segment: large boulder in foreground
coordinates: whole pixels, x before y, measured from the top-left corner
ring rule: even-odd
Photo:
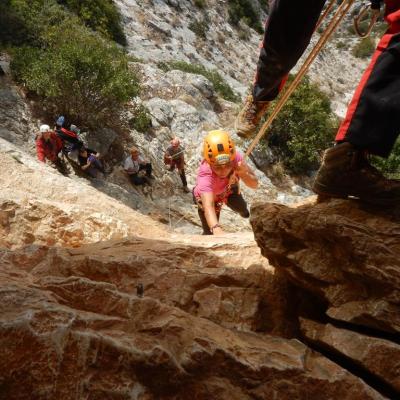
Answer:
[[[253,207],[251,220],[257,243],[272,265],[282,272],[296,285],[316,295],[327,305],[327,315],[331,318],[393,334],[400,333],[400,209],[379,209],[354,201],[332,200],[325,203],[304,205],[296,208],[275,204],[261,204]]]
[[[253,241],[246,237],[222,239],[217,243],[198,236],[172,242],[166,242],[141,238],[88,245],[75,249],[50,248],[45,246],[32,246],[15,250],[0,250],[0,397],[12,400],[61,399],[122,399],[153,400],[215,399],[234,400],[267,399],[334,399],[363,400],[384,398],[363,381],[338,365],[315,352],[299,341],[270,336],[257,331],[257,319],[271,318],[272,314],[263,314],[264,307],[258,309],[262,299],[269,301],[265,291],[271,288],[273,280],[272,269],[259,255]],[[136,296],[137,283],[144,285],[144,297]],[[278,303],[270,304],[277,308],[283,308]]]

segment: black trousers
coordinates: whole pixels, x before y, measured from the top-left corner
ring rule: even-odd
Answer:
[[[147,163],[145,164],[141,164],[139,167],[139,171],[144,170],[146,171],[146,177],[140,176],[137,173],[129,175],[129,177],[131,181],[134,185],[142,185],[148,183],[148,179],[147,178],[151,176],[152,171],[152,167],[151,163]]]
[[[373,57],[370,65],[364,74],[349,106],[346,118],[339,129],[336,137],[336,141],[347,141],[362,149],[366,149],[372,154],[387,156],[390,152],[400,132],[400,34],[398,25],[389,26],[389,33],[384,35]],[[253,96],[256,101],[269,101],[276,98],[288,73],[298,60],[308,45],[316,23],[326,0],[275,0],[272,4],[266,26],[263,43],[260,53],[255,81],[253,88]],[[400,8],[400,1],[392,3],[391,13]]]
[[[244,218],[249,218],[250,214],[248,210],[246,201],[244,199],[241,194],[236,193],[232,193],[227,200],[227,206],[235,212],[242,216]],[[198,214],[202,225],[203,231],[203,235],[213,235],[209,227],[206,219],[205,214],[202,208],[195,199],[194,200],[198,205]],[[219,220],[220,213],[221,207],[216,207],[217,220]]]

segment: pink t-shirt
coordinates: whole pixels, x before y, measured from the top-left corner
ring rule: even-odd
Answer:
[[[203,160],[200,165],[197,176],[196,185],[193,192],[196,198],[200,198],[201,193],[214,193],[214,201],[220,201],[224,200],[226,192],[228,188],[229,182],[229,177],[223,178],[218,177],[212,170],[209,164],[204,160]],[[243,159],[242,153],[236,152],[234,163],[234,169]]]

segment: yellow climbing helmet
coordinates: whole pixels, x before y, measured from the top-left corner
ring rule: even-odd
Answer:
[[[236,152],[234,143],[230,137],[229,132],[222,130],[213,130],[208,133],[204,140],[203,153],[204,158],[209,164],[214,165],[222,165],[230,162],[235,159]]]

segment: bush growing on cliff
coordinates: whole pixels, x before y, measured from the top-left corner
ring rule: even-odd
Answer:
[[[115,122],[122,104],[139,93],[139,83],[137,77],[129,70],[127,57],[112,43],[76,23],[75,18],[70,18],[51,28],[42,37],[44,47],[23,47],[15,49],[11,68],[17,80],[25,85],[28,89],[41,97],[47,110],[55,114],[66,114],[76,121],[83,120],[88,124],[93,126]]]
[[[195,19],[188,25],[189,29],[193,31],[196,35],[198,37],[204,39],[206,39],[206,35],[208,30],[208,25],[205,19],[199,20]]]
[[[391,153],[387,159],[382,158],[378,157],[372,157],[372,164],[376,167],[386,175],[390,177],[390,178],[394,178],[399,179],[400,177],[400,136],[397,140]]]
[[[296,173],[306,173],[317,168],[320,162],[320,156],[323,150],[330,146],[334,138],[334,133],[337,127],[337,120],[331,110],[329,98],[323,93],[319,89],[315,84],[310,83],[308,79],[303,79],[303,81],[289,99],[284,107],[280,112],[270,128],[268,138],[261,141],[262,147],[268,144],[290,170]],[[272,105],[270,112],[274,109]]]
[[[240,98],[225,81],[222,77],[217,70],[209,70],[202,66],[203,65],[190,64],[183,61],[173,61],[169,62],[161,62],[156,65],[165,72],[176,69],[185,72],[201,75],[207,78],[213,85],[215,90],[219,94],[226,100],[234,102],[239,102]]]
[[[4,44],[15,47],[11,50],[13,56],[11,67],[12,72],[17,81],[23,84],[36,99],[42,102],[48,114],[64,114],[77,122],[82,122],[93,127],[100,125],[117,123],[123,104],[139,93],[139,83],[137,78],[128,68],[128,61],[124,53],[110,40],[86,27],[79,18],[54,0],[5,0],[0,7],[1,14],[11,18],[12,23],[18,23],[25,37],[19,35],[12,36],[12,29],[7,25],[0,28],[7,34],[1,38]],[[99,3],[95,1],[92,6]]]
[[[148,109],[148,108],[141,104],[136,105],[134,112],[136,114],[129,121],[129,126],[139,132],[145,133],[152,126],[152,122],[150,113]]]
[[[58,3],[65,5],[68,9],[76,14],[87,26],[122,45],[126,45],[126,38],[121,23],[121,17],[116,6],[112,0],[58,0]]]
[[[375,47],[375,43],[373,39],[372,38],[368,36],[368,37],[361,39],[358,44],[354,47],[352,52],[355,57],[360,58],[368,58],[374,53]]]
[[[249,26],[255,30],[259,33],[263,33],[263,28],[261,24],[259,15],[254,8],[250,0],[228,0],[228,6],[229,22],[234,25],[237,26],[242,19],[245,23]]]

